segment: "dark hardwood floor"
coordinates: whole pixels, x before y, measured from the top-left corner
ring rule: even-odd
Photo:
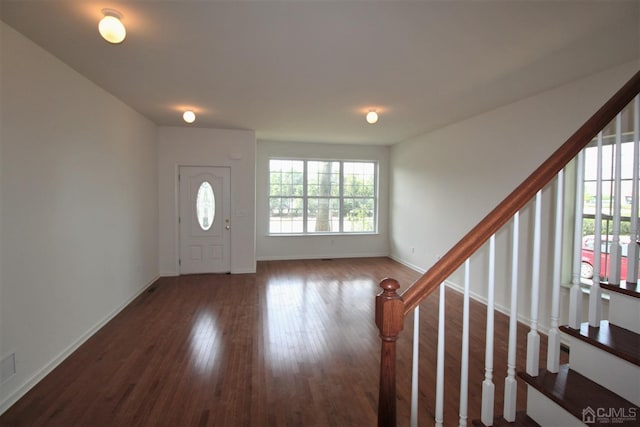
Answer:
[[[0,417],[0,426],[375,426],[380,343],[374,321],[374,300],[380,280],[386,276],[395,277],[405,288],[419,274],[387,258],[259,262],[257,274],[235,275],[196,275],[160,279]],[[433,425],[438,297],[436,292],[421,305],[420,425]],[[459,293],[447,290],[447,309],[445,423],[457,426],[461,315],[462,299]],[[485,306],[471,302],[470,421],[479,417],[481,382],[484,376],[484,332]],[[398,425],[408,425],[409,414],[412,319],[408,319],[398,343]],[[497,313],[495,354],[496,416],[502,412],[503,381],[506,374],[507,318]],[[525,326],[519,330],[518,367],[524,366]],[[526,387],[519,385],[519,410],[524,409]]]

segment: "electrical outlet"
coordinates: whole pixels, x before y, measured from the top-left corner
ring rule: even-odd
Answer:
[[[0,383],[3,383],[15,374],[16,372],[15,353],[12,353],[0,361]]]

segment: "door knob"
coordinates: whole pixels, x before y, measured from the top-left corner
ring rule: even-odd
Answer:
[[[226,230],[230,230],[230,226],[228,225],[226,225],[225,228]]]

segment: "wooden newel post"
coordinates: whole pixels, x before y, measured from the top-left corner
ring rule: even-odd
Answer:
[[[376,298],[376,308],[375,319],[381,336],[381,356],[378,410],[378,427],[396,427],[396,342],[399,332],[403,329],[404,319],[404,302],[398,294],[399,285],[397,281],[388,277],[381,281],[380,286],[384,290]]]

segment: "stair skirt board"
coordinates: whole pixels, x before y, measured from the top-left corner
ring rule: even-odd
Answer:
[[[640,405],[640,367],[576,338],[571,337],[570,365],[571,369],[587,377],[612,391],[636,405]]]
[[[527,385],[527,414],[540,425],[544,427],[550,427],[554,426],[559,427],[583,427],[585,424],[579,419],[574,416],[559,405],[544,395],[532,386]]]

